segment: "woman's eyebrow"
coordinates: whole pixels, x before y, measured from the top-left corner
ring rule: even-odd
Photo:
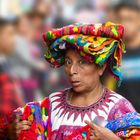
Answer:
[[[67,56],[65,56],[65,59],[71,59]]]

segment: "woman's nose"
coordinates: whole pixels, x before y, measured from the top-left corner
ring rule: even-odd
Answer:
[[[70,69],[70,75],[73,75],[78,73],[78,66],[75,64],[73,64]]]

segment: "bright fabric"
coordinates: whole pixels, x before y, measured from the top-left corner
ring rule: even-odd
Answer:
[[[120,70],[121,61],[122,57],[122,53],[125,52],[124,49],[124,43],[122,42],[123,32],[124,34],[124,29],[122,25],[116,24],[109,22],[107,22],[103,24],[79,24],[79,23],[63,27],[64,28],[54,29],[43,34],[44,41],[46,42],[46,45],[48,49],[45,55],[46,60],[50,63],[51,63],[53,67],[59,67],[63,65],[64,63],[65,52],[66,48],[76,48],[84,58],[101,66],[106,62],[107,62],[109,67],[108,68],[110,71],[115,77],[120,82],[121,82],[121,78],[122,76]]]
[[[66,90],[54,93],[44,100],[40,102],[36,102],[28,103],[24,108],[20,108],[16,110],[16,114],[22,115],[22,120],[28,120],[32,122],[32,126],[29,130],[23,131],[20,134],[18,140],[28,139],[37,140],[78,140],[78,138],[88,140],[90,132],[90,128],[83,122],[86,120],[90,121],[94,120],[94,118],[98,116],[102,116],[108,123],[105,127],[113,131],[120,137],[127,138],[131,137],[135,135],[139,136],[140,116],[135,110],[129,101],[120,95],[105,88],[102,96],[97,102],[90,105],[86,107],[80,107],[71,105],[68,101],[69,91],[71,89],[66,89]],[[126,129],[130,127],[132,131]],[[122,128],[124,129],[122,132]]]

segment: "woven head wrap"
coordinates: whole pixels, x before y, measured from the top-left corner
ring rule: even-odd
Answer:
[[[43,38],[46,43],[46,45],[48,49],[45,55],[45,59],[55,67],[59,67],[63,65],[64,64],[65,50],[70,47],[74,47],[75,48],[79,51],[80,55],[91,62],[93,62],[98,65],[101,66],[105,63],[109,64],[107,65],[108,69],[110,69],[110,72],[114,75],[116,79],[120,82],[122,77],[120,69],[122,54],[124,51],[124,44],[122,41],[123,34],[124,32],[124,28],[123,26],[119,24],[115,24],[110,22],[107,22],[103,24],[80,24],[78,23],[60,28],[58,29],[54,29],[43,34]],[[67,45],[67,43],[71,44],[73,45]]]

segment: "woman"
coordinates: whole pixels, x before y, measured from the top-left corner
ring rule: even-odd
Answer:
[[[122,52],[124,52],[124,45],[121,39],[123,35],[124,30],[123,26],[108,22],[104,24],[80,24],[70,25],[59,29],[55,29],[44,34],[43,37],[48,48],[45,58],[52,66],[57,67],[64,65],[65,72],[72,87],[52,94],[40,102],[35,102],[29,103],[23,108],[16,109],[16,114],[22,118],[16,118],[16,125],[18,137],[19,140],[23,139],[56,140],[105,140],[140,139],[139,131],[140,123],[140,115],[135,110],[129,101],[120,95],[104,87],[101,82],[101,78],[106,68],[118,81],[119,85],[121,81],[120,64],[122,56]]]

